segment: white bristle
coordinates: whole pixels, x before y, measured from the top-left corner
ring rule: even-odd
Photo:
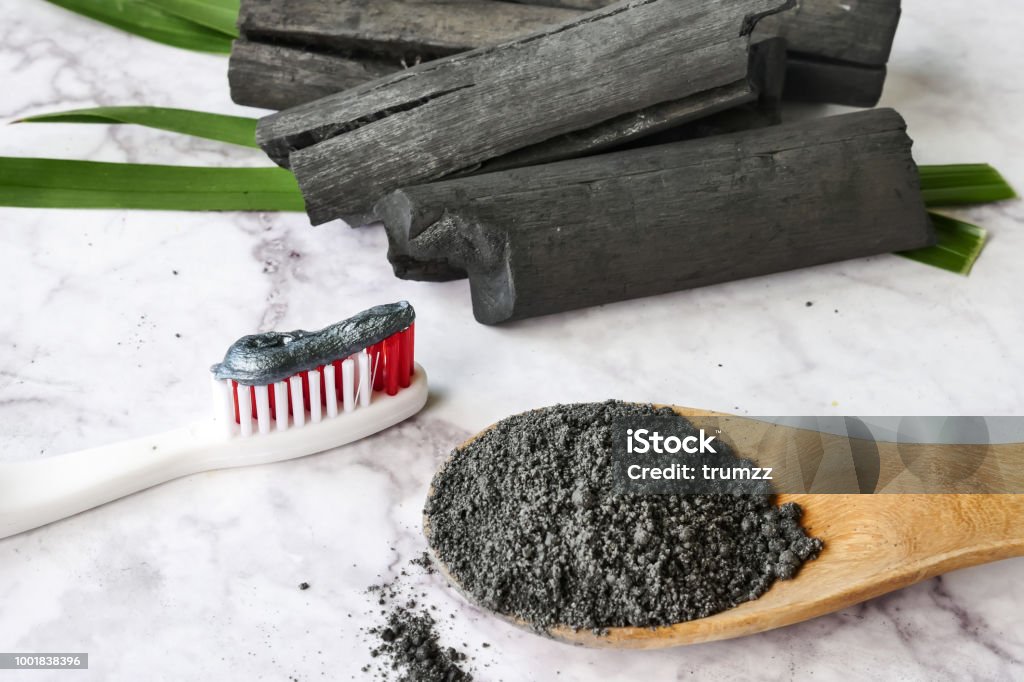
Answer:
[[[324,381],[326,393],[326,404],[328,417],[336,417],[338,413],[337,396],[336,371],[334,364],[329,364],[324,367]]]
[[[239,433],[243,436],[250,436],[256,431],[263,436],[273,431],[287,431],[293,425],[297,428],[305,426],[307,422],[320,423],[326,417],[337,417],[340,411],[353,412],[357,407],[369,407],[373,401],[373,386],[375,373],[382,370],[383,354],[378,355],[377,362],[372,362],[369,349],[364,349],[341,361],[340,378],[335,363],[325,364],[321,370],[310,370],[272,384],[252,387],[236,383],[231,380],[212,380],[217,421],[223,421],[228,434]],[[304,394],[304,375],[308,383],[308,402]],[[238,413],[238,431],[234,429]]]
[[[251,395],[249,386],[238,384],[237,393],[240,431],[242,436],[250,436],[252,433],[252,421],[251,416],[252,412]]]
[[[310,370],[308,374],[310,401],[309,409],[310,411],[311,422],[315,423],[319,423],[322,419],[321,382],[320,384],[321,373],[316,370]]]
[[[342,362],[342,384],[343,408],[345,412],[352,412],[355,408],[355,362],[351,357]]]
[[[218,380],[214,378],[212,381],[212,386],[216,420],[222,424],[226,433],[230,435],[234,433],[234,405],[230,380]]]
[[[286,380],[274,383],[274,394],[276,417],[276,427],[278,431],[284,431],[288,429],[289,420],[288,401],[288,389]]]
[[[372,379],[370,369],[369,356],[365,348],[357,355],[358,363],[359,401],[361,406],[366,407],[370,405],[372,394]]]
[[[302,379],[300,375],[294,375],[289,380],[292,402],[294,423],[296,427],[302,427],[305,423],[305,408],[302,385]]]
[[[271,415],[268,386],[267,385],[255,386],[256,408],[258,430],[261,435],[266,435],[270,433],[271,425]]]

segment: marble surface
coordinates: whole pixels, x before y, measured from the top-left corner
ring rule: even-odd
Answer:
[[[443,454],[463,437],[510,413],[561,401],[625,399],[676,403],[744,414],[1016,414],[1024,408],[1024,325],[1019,296],[1024,283],[1024,203],[957,212],[991,229],[994,241],[970,278],[965,279],[889,255],[487,329],[472,320],[466,283],[420,284],[394,280],[384,259],[385,239],[380,229],[311,228],[302,215],[0,209],[0,438],[0,461],[32,459],[168,429],[207,415],[207,369],[242,332],[324,325],[373,304],[407,297],[419,310],[417,357],[431,374],[433,398],[418,419],[342,450],[287,463],[189,477],[0,543],[0,651],[89,651],[91,670],[58,674],[0,672],[0,680],[363,679],[368,647],[359,629],[377,622],[365,587],[388,576],[423,549],[418,520],[429,477]],[[436,578],[418,577],[432,602],[461,614],[445,637],[470,646],[479,680],[1020,679],[1024,676],[1023,558],[961,571],[802,625],[737,641],[656,652],[613,653],[571,649],[516,630],[466,606]],[[1024,9],[1014,3],[906,0],[885,100],[907,117],[920,163],[989,161],[1024,188],[1024,85],[1019,76]],[[230,112],[223,57],[192,54],[125,35],[37,0],[0,0],[0,119],[85,105],[148,104]],[[133,127],[23,125],[0,128],[0,154],[175,164],[263,165],[261,153]]]

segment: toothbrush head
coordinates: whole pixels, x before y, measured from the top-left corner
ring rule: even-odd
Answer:
[[[377,306],[319,331],[272,332],[242,337],[229,348],[223,361],[213,366],[215,409],[229,437],[268,436],[299,429],[311,437],[309,429],[346,435],[346,442],[353,439],[343,420],[364,419],[371,410],[378,430],[418,412],[426,400],[426,377],[414,360],[415,311],[407,301],[397,303]],[[351,415],[358,410],[362,415]]]

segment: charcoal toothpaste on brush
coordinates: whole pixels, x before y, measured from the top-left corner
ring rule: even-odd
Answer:
[[[228,424],[234,421],[245,436],[252,431],[252,421],[239,419],[240,414],[251,414],[261,433],[269,433],[272,420],[278,430],[287,430],[290,416],[295,426],[303,426],[307,408],[313,422],[320,422],[323,407],[330,416],[336,416],[339,406],[345,411],[352,411],[357,403],[368,407],[373,390],[385,390],[388,395],[395,395],[399,389],[408,387],[415,372],[413,358],[415,311],[406,301],[374,307],[346,320],[315,332],[299,330],[285,333],[273,332],[243,337],[230,347],[223,361],[211,368],[214,378],[224,386],[214,390],[225,390]]]
[[[175,478],[209,470],[282,461],[332,449],[380,431],[417,413],[427,401],[427,374],[414,361],[414,308],[406,302],[377,306],[317,332],[266,333],[244,337],[231,346],[222,362],[212,367],[215,417],[175,431],[123,443],[27,462],[0,464],[0,538],[56,521]]]
[[[801,509],[797,504],[775,505],[765,481],[746,481],[761,492],[736,494],[633,494],[617,492],[614,477],[614,424],[655,417],[671,420],[690,448],[700,449],[701,433],[687,420],[667,408],[610,401],[605,403],[561,405],[506,418],[454,452],[435,477],[425,509],[425,530],[435,557],[472,602],[545,633],[563,627],[605,632],[608,628],[665,626],[709,616],[762,596],[775,581],[795,578],[804,562],[814,559],[823,546],[820,540],[807,536],[800,523]],[[738,467],[750,465],[717,439],[713,441],[716,454]]]

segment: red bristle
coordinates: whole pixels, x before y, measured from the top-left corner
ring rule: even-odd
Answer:
[[[306,409],[309,409],[311,404],[310,399],[309,376],[308,371],[300,372],[302,385],[303,399]]]
[[[405,388],[409,386],[411,382],[411,376],[409,371],[411,347],[410,346],[410,329],[407,328],[398,334],[399,348],[399,354],[397,366],[395,368],[398,375],[398,383],[401,388]]]
[[[240,412],[238,397],[238,383],[232,379],[231,383],[232,387],[232,396],[234,408],[234,418],[236,423],[240,425],[240,419],[239,410]]]
[[[290,417],[294,417],[294,404],[292,395],[291,390],[290,377],[285,380],[287,389],[286,394],[288,398],[288,409]]]
[[[400,350],[401,346],[399,334],[394,334],[384,340],[384,378],[385,390],[387,394],[392,396],[397,394],[399,387],[399,381],[401,372],[401,354]]]
[[[407,355],[408,369],[408,373],[410,377],[415,373],[415,323],[412,322],[406,332],[408,353]]]
[[[254,386],[249,387],[250,391],[250,402],[252,415],[252,419],[257,419],[258,412],[257,408],[256,395],[256,387]]]
[[[270,412],[270,416],[273,421],[277,419],[275,392],[276,393],[274,384],[270,384],[268,387],[268,392]]]
[[[318,367],[320,379],[320,394],[321,404],[326,407],[327,402],[326,376],[324,370],[326,365],[322,365]]]

